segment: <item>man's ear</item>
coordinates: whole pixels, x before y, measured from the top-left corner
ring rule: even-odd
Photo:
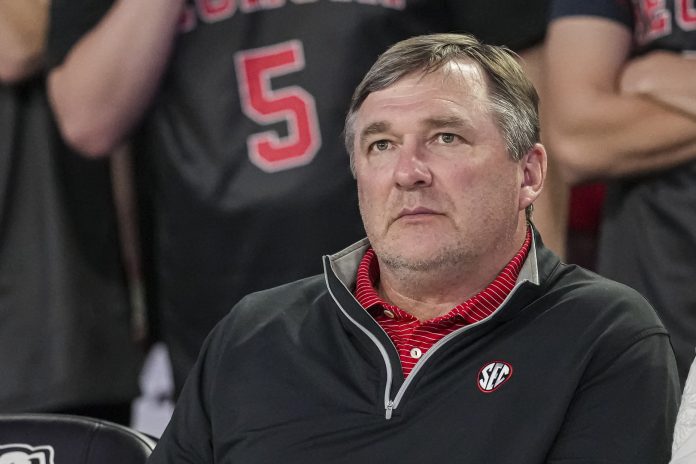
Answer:
[[[519,201],[519,209],[523,210],[528,206],[532,204],[540,194],[542,190],[547,171],[547,156],[544,146],[537,142],[523,157],[520,162],[521,179]]]

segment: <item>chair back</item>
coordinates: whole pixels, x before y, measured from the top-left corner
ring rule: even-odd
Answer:
[[[154,448],[156,441],[152,438],[127,427],[106,421],[87,417],[56,414],[0,414],[0,464],[144,464]]]

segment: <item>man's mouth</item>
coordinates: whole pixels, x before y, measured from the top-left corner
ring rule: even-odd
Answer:
[[[397,219],[406,218],[416,218],[421,216],[434,215],[440,215],[441,213],[431,209],[424,207],[416,207],[412,208],[403,208],[397,216]]]

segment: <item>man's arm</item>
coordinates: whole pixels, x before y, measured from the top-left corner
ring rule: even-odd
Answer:
[[[667,51],[656,51],[630,61],[626,66],[621,76],[620,87],[622,93],[648,97],[672,107],[676,110],[682,111],[696,118],[696,56],[689,56]]]
[[[680,388],[673,352],[666,334],[654,334],[636,338],[634,343],[609,359],[602,353],[594,354],[587,371],[569,406],[564,419],[564,423],[547,458],[547,464],[584,463],[596,463],[667,464],[670,455],[673,429],[680,397]]]
[[[550,150],[555,155],[564,176],[570,183],[635,175],[672,167],[696,158],[696,119],[642,97],[620,93],[618,84],[624,64],[628,60],[631,44],[630,30],[619,23],[597,17],[575,16],[558,19],[551,23],[546,44],[547,105],[543,127]]]
[[[61,131],[67,142],[77,150],[87,155],[98,156],[107,154],[117,146],[138,121],[150,103],[157,89],[171,52],[176,34],[178,21],[185,0],[117,0],[104,18],[73,47],[62,64],[53,69],[49,75],[48,84],[49,95]]]
[[[0,82],[10,83],[19,81],[30,75],[39,69],[42,62],[43,49],[48,9],[48,0],[0,0]]]

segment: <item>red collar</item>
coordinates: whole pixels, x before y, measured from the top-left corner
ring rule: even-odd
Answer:
[[[458,317],[467,323],[477,322],[487,317],[497,309],[513,289],[522,266],[528,254],[532,238],[531,229],[528,228],[525,240],[519,251],[491,283],[484,289],[464,302],[456,306],[446,314],[426,322],[437,322]],[[358,268],[355,295],[359,303],[367,310],[380,312],[391,311],[395,319],[414,320],[413,316],[396,306],[389,304],[380,297],[375,288],[375,284],[378,280],[380,275],[379,262],[373,249],[369,248],[362,259]]]

